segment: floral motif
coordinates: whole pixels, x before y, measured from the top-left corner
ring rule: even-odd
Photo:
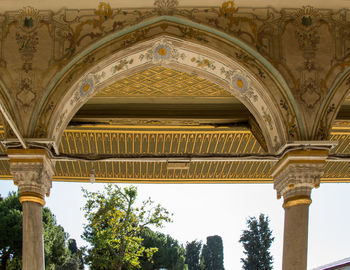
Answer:
[[[133,63],[133,59],[127,60],[128,59],[123,59],[121,60],[120,60],[118,64],[114,65],[112,68],[112,73],[114,74],[119,71],[120,71],[125,68],[127,69],[129,64],[132,64]]]
[[[197,64],[197,67],[204,68],[208,68],[215,71],[216,67],[214,64],[215,62],[205,58],[203,59],[200,58],[202,57],[195,58],[197,57],[193,57],[192,59],[191,57],[191,61]]]
[[[232,77],[232,85],[234,88],[242,93],[246,92],[247,88],[247,84],[248,85],[246,81],[243,77],[239,75],[236,75]]]
[[[155,44],[152,49],[148,50],[145,54],[140,54],[139,59],[141,61],[145,60],[148,61],[152,61],[157,63],[171,61],[171,60],[178,61],[179,59],[184,60],[186,56],[185,55],[184,53],[180,53],[177,49],[174,48],[170,42],[162,40],[158,43]]]
[[[27,32],[31,31],[37,27],[38,26],[39,26],[41,18],[40,17],[39,12],[38,10],[28,6],[29,7],[24,7],[19,13],[19,19],[20,23],[19,26],[23,31]]]
[[[230,0],[231,1],[224,1],[222,4],[221,8],[219,8],[220,15],[222,16],[229,17],[231,16],[238,11],[238,8],[235,8],[235,6],[234,1]]]
[[[171,53],[172,49],[168,44],[159,44],[155,49],[154,54],[154,58],[158,60],[170,59],[169,58],[171,57]]]
[[[105,76],[106,74],[103,70],[103,72],[99,74],[100,73],[94,74],[94,80],[96,83],[97,85]]]
[[[85,96],[86,95],[90,92],[92,91],[94,85],[92,80],[93,79],[89,78],[84,81],[83,82],[80,87],[80,92],[81,96]]]
[[[270,130],[273,130],[272,119],[271,115],[266,111],[264,107],[262,107],[263,117],[264,121],[269,125]]]

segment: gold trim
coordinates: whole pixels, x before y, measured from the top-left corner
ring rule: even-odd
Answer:
[[[8,154],[13,155],[19,154],[23,155],[27,155],[40,154],[46,155],[47,153],[45,149],[8,149],[7,152]]]
[[[45,202],[44,197],[40,194],[32,192],[23,192],[25,193],[21,193],[19,199],[20,203],[26,202],[26,201],[39,203],[40,205],[45,206]]]
[[[241,178],[233,178],[226,180],[221,179],[215,180],[196,180],[192,179],[186,180],[168,180],[164,182],[169,183],[179,183],[180,181],[184,183],[233,183],[248,184],[253,183],[270,184],[274,183],[272,178],[249,178],[250,180],[245,179]],[[111,178],[99,178],[96,182],[115,183],[159,183],[160,180],[149,179],[139,180],[132,179],[127,180]],[[90,182],[90,178],[86,177],[71,177],[53,176],[53,181],[62,182]],[[321,183],[350,183],[350,177],[338,178],[331,177],[329,178],[321,178]],[[0,175],[0,181],[13,181],[13,175]]]
[[[44,159],[43,158],[29,159],[21,158],[23,159],[19,159],[13,158],[15,159],[10,159],[9,162],[12,163],[43,163],[44,161]]]
[[[283,208],[294,207],[292,206],[303,205],[310,205],[312,202],[311,198],[309,196],[299,195],[301,196],[297,196],[286,199],[283,205]]]
[[[239,178],[234,178],[225,180],[221,179],[217,180],[209,179],[198,180],[190,179],[171,179],[165,180],[138,178],[133,179],[131,178],[123,179],[119,178],[110,178],[96,177],[95,182],[104,183],[133,183],[166,184],[191,184],[195,183],[200,184],[219,184],[223,183],[232,184],[240,183],[251,184],[251,183],[256,184],[269,184],[273,183],[272,178],[251,178],[243,180]],[[90,177],[70,177],[54,176],[52,181],[63,182],[90,182]]]
[[[101,125],[95,126],[83,125],[78,129],[70,128],[68,127],[64,132],[64,134],[69,133],[121,133],[140,134],[144,133],[155,134],[157,133],[162,134],[171,134],[175,133],[194,134],[206,134],[210,133],[217,134],[252,134],[251,131],[245,128],[238,129],[227,127],[220,127],[219,131],[217,127],[209,126],[146,126],[139,126],[135,125],[131,126],[117,126]],[[83,128],[94,128],[92,129],[81,129]],[[104,129],[98,129],[102,127]]]

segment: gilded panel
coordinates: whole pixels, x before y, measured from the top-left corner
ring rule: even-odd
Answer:
[[[232,95],[227,91],[218,85],[194,74],[191,74],[164,67],[158,66],[130,76],[117,81],[105,88],[94,96],[95,98],[106,97],[146,97],[150,96],[159,97],[182,97],[186,96],[197,97],[231,97]]]

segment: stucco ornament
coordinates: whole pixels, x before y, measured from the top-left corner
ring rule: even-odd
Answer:
[[[150,61],[156,64],[165,64],[174,61],[176,62],[180,60],[185,60],[183,59],[187,56],[183,53],[180,53],[173,45],[170,41],[163,39],[159,42],[157,42],[153,45],[152,49],[148,50],[145,54],[140,54],[139,59],[142,61]]]

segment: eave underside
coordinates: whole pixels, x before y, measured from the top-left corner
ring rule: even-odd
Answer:
[[[149,126],[103,125],[96,126],[87,125],[77,127],[71,126],[66,129],[60,144],[60,157],[56,158],[54,181],[81,182],[89,182],[91,174],[95,175],[96,182],[169,183],[272,183],[271,171],[275,161],[268,156],[261,147],[259,143],[247,127],[179,126]],[[321,182],[350,182],[350,162],[346,160],[337,161],[333,160],[327,160],[325,171]],[[350,155],[350,123],[338,121],[333,128],[330,141],[338,141],[338,146],[332,150],[331,155]],[[6,154],[5,149],[1,147],[2,160],[0,160],[0,179],[12,179]],[[1,128],[0,136],[4,138],[4,132]],[[180,167],[175,165],[179,163]]]

